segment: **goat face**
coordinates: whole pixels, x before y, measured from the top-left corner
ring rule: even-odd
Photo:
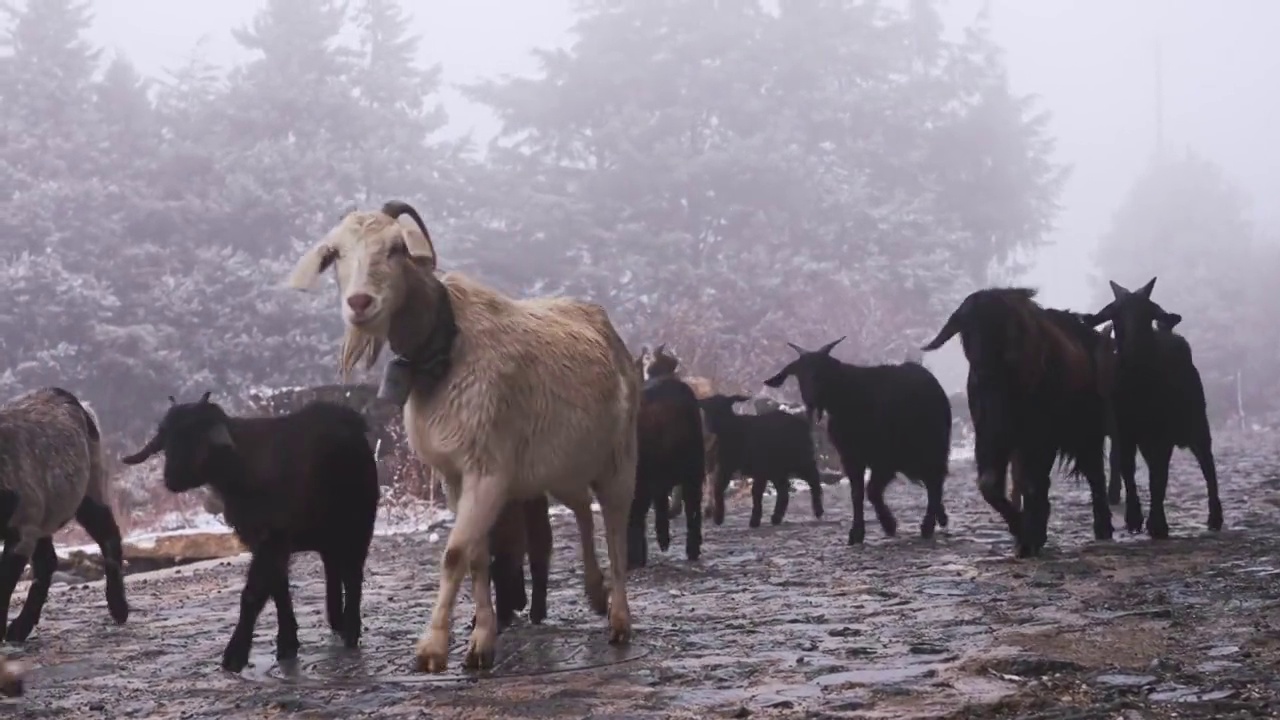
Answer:
[[[417,211],[402,201],[390,201],[378,212],[351,212],[319,242],[303,255],[286,281],[286,286],[302,290],[311,288],[320,274],[333,267],[338,281],[342,317],[348,326],[378,338],[386,338],[391,317],[404,302],[409,273],[431,275],[436,266],[436,255],[428,232]],[[418,226],[412,229],[400,223],[399,218],[407,213]]]
[[[779,388],[789,376],[794,376],[798,383],[809,421],[821,420],[828,407],[828,403],[830,378],[838,371],[839,361],[829,355],[831,350],[846,337],[842,337],[814,351],[808,351],[793,343],[787,343],[799,356],[773,376],[765,380],[764,384],[773,388]]]
[[[210,392],[206,392],[197,402],[179,404],[170,396],[171,405],[160,422],[153,438],[137,453],[120,459],[126,465],[137,465],[161,451],[165,453],[164,484],[169,491],[179,493],[199,487],[208,482],[210,474],[217,471],[215,464],[220,454],[228,450],[235,450],[227,425],[227,416],[219,405],[209,401]]]
[[[743,395],[727,395],[716,394],[699,400],[699,405],[702,410],[705,425],[716,437],[722,434],[730,418],[735,415],[733,408],[736,404],[750,400],[750,397]]]
[[[1131,291],[1115,282],[1109,282],[1115,299],[1094,315],[1084,316],[1083,321],[1093,327],[1110,321],[1115,335],[1115,345],[1121,357],[1145,353],[1154,342],[1155,334],[1153,323],[1162,331],[1170,332],[1183,320],[1179,314],[1168,312],[1150,298],[1157,278],[1153,277],[1147,284],[1135,291]]]

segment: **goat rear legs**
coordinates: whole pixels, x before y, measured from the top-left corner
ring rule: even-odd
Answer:
[[[751,490],[752,498],[752,509],[749,521],[749,527],[754,528],[758,528],[761,524],[763,509],[763,499],[765,490],[769,482],[767,477],[762,476],[757,476],[752,478],[752,486]]]
[[[1198,463],[1206,484],[1209,508],[1207,526],[1212,531],[1220,531],[1223,525],[1223,515],[1218,490],[1218,484],[1214,459],[1211,442],[1206,431],[1205,438],[1190,448]]]
[[[126,623],[129,613],[123,579],[123,555],[121,534],[110,506],[86,496],[77,508],[76,519],[99,547],[104,561],[105,592],[109,613],[117,624]]]
[[[771,524],[776,526],[782,523],[787,509],[789,505],[790,493],[790,481],[789,477],[781,477],[773,479],[771,483],[774,487],[776,496],[774,509],[771,519]]]
[[[945,475],[940,475],[923,480],[927,494],[927,505],[925,514],[920,527],[921,538],[928,539],[934,536],[935,526],[948,527],[948,518],[943,503],[943,491],[945,479]]]
[[[690,561],[697,561],[700,557],[702,542],[702,527],[703,513],[699,503],[695,501],[685,503],[686,531],[686,558]],[[702,468],[698,467],[686,474],[680,487],[680,495],[692,498],[697,498],[701,496],[705,479]]]
[[[534,500],[523,503],[532,589],[529,611],[529,619],[534,624],[539,624],[547,617],[547,594],[549,569],[553,547],[553,537],[549,514],[549,506],[546,495],[542,495]]]
[[[9,626],[4,635],[4,641],[18,643],[25,642],[38,622],[49,591],[53,574],[57,566],[57,555],[51,538],[47,537],[40,539],[30,560],[32,567],[33,580],[20,613]]]

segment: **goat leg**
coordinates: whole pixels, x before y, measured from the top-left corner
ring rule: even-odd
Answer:
[[[529,618],[533,624],[539,624],[547,617],[547,594],[550,562],[553,548],[553,538],[547,498],[545,494],[523,504],[524,520],[532,586],[532,596],[530,601]]]
[[[286,555],[283,563],[278,560],[274,576],[274,586],[271,593],[277,611],[277,645],[276,656],[278,661],[287,661],[296,659],[300,645],[297,620],[294,611],[288,581],[288,556]]]
[[[339,560],[331,553],[321,553],[321,558],[325,580],[326,606],[326,616],[330,629],[335,633],[342,634],[344,625],[343,610],[343,582]]]
[[[33,580],[19,616],[10,623],[4,637],[6,642],[24,643],[38,622],[49,591],[53,574],[57,566],[57,555],[51,538],[45,537],[38,541],[30,561],[33,572]]]
[[[865,538],[864,499],[866,466],[844,461],[842,454],[842,465],[846,470],[850,485],[851,502],[853,511],[853,517],[851,526],[848,536],[848,546],[863,543]]]
[[[626,562],[629,571],[647,566],[647,549],[646,524],[649,502],[648,494],[638,486],[636,496],[631,503],[628,516],[627,527],[628,549]]]
[[[669,496],[666,492],[658,492],[652,496],[655,519],[655,535],[660,550],[665,553],[669,548],[671,539],[670,535]]]
[[[1172,445],[1162,443],[1155,446],[1140,447],[1147,465],[1149,474],[1150,509],[1147,519],[1147,533],[1153,539],[1167,539],[1169,532],[1164,506],[1167,489],[1169,464],[1172,452]]]
[[[241,597],[239,619],[223,654],[222,669],[238,674],[248,663],[254,630],[258,618],[268,598],[273,592],[276,582],[274,575],[279,568],[274,549],[268,543],[261,543],[253,551]]]
[[[785,516],[786,511],[789,505],[790,493],[790,478],[785,476],[778,478],[773,478],[772,483],[775,489],[775,504],[773,513],[771,517],[771,524],[775,526],[781,524]]]
[[[1215,532],[1220,531],[1223,526],[1223,514],[1218,489],[1218,483],[1214,458],[1210,436],[1206,428],[1201,439],[1192,445],[1190,449],[1198,463],[1205,481],[1208,498],[1208,516],[1207,525],[1208,529]]]
[[[362,595],[362,588],[364,577],[363,571],[365,558],[362,552],[359,556],[349,558],[342,569],[342,577],[345,597],[342,623],[343,627],[342,634],[345,647],[353,649],[358,647],[362,631],[362,617],[361,613]]]
[[[3,637],[7,629],[7,616],[12,594],[26,566],[35,546],[34,541],[25,541],[20,532],[10,530],[5,540],[3,553],[0,557],[0,637]]]
[[[1140,499],[1138,495],[1136,481],[1136,458],[1137,448],[1135,443],[1127,439],[1114,441],[1112,461],[1115,467],[1113,474],[1118,470],[1118,476],[1122,480],[1125,493],[1125,526],[1127,531],[1132,534],[1141,532],[1145,520]]]
[[[99,547],[104,561],[105,593],[109,612],[113,620],[119,625],[127,621],[129,610],[123,580],[123,560],[122,537],[110,506],[87,496],[81,500],[76,512],[76,519]]]
[[[761,524],[763,508],[762,509],[764,493],[768,483],[768,478],[761,476],[756,476],[752,478],[752,486],[751,490],[752,500],[752,509],[749,521],[749,527],[754,528],[758,528]]]
[[[686,557],[689,562],[697,561],[700,557],[703,539],[702,534],[703,512],[697,501],[686,503]],[[703,468],[700,462],[697,467],[690,467],[683,473],[683,482],[681,486],[681,495],[693,498],[699,497],[702,493],[705,480]]]
[[[866,488],[867,497],[886,536],[891,537],[896,536],[897,524],[896,519],[884,501],[884,492],[894,476],[893,470],[873,469]]]

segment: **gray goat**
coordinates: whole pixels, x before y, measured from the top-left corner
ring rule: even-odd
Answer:
[[[55,386],[29,392],[0,407],[0,527],[4,532],[4,548],[0,563],[0,632],[8,642],[24,642],[39,620],[58,561],[51,537],[74,517],[101,548],[105,568],[107,605],[116,623],[125,623],[129,612],[124,590],[121,534],[106,499],[106,477],[102,462],[101,439],[97,418],[74,394]],[[11,596],[29,560],[33,568],[33,581],[21,611],[4,633]]]

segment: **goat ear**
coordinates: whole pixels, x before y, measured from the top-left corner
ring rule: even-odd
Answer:
[[[225,424],[219,421],[209,429],[207,438],[210,444],[217,446],[233,448],[235,447],[234,443]]]
[[[832,349],[838,344],[844,340],[848,336],[842,336],[836,340],[829,343],[821,347],[817,352],[821,353],[825,355],[829,355]]]
[[[1150,281],[1134,293],[1144,299],[1150,299],[1153,290],[1158,277],[1153,277]]]
[[[763,384],[772,388],[778,388],[782,386],[790,374],[790,368],[788,367],[779,372],[773,376],[763,381]]]
[[[324,273],[337,258],[337,249],[326,241],[321,241],[308,250],[300,259],[285,280],[284,286],[291,289],[306,291],[311,289],[320,275]]]
[[[1131,293],[1125,288],[1114,281],[1109,281],[1110,287],[1116,300],[1122,299]]]
[[[1161,328],[1167,331],[1172,331],[1183,319],[1181,315],[1176,313],[1166,313],[1162,317],[1158,319],[1158,323]]]

